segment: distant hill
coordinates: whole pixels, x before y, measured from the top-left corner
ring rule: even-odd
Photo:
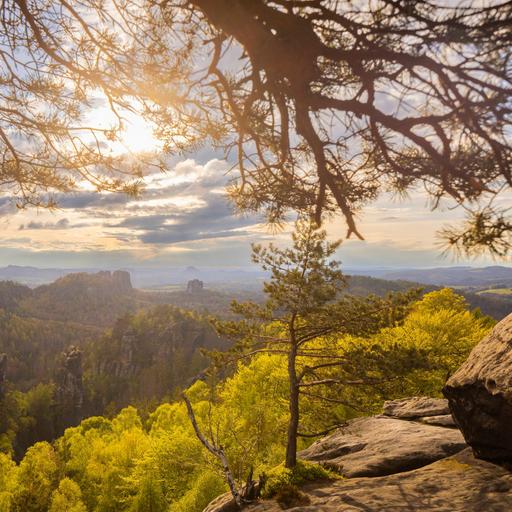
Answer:
[[[349,276],[347,292],[352,294],[364,296],[370,294],[374,294],[382,296],[390,292],[398,292],[407,290],[411,288],[423,288],[424,292],[436,290],[442,287],[424,283],[402,280],[388,280],[365,276]],[[512,295],[481,293],[476,293],[471,290],[461,289],[457,289],[457,292],[464,296],[472,309],[479,308],[483,313],[496,319],[500,320],[512,312]]]
[[[47,320],[71,322],[103,328],[113,326],[117,319],[125,314],[148,308],[158,304],[170,304],[185,309],[225,317],[231,316],[230,305],[233,299],[241,301],[262,299],[261,277],[255,278],[250,286],[245,282],[232,282],[223,289],[216,283],[206,283],[204,288],[197,293],[187,293],[185,283],[156,289],[140,290],[132,287],[130,274],[125,271],[104,271],[95,273],[72,273],[58,279],[52,283],[32,288],[11,282],[0,282],[0,307],[21,316]],[[404,291],[411,288],[422,287],[428,292],[451,283],[444,283],[437,285],[416,280],[396,279],[392,280],[356,275],[349,277],[347,292],[356,295],[365,295],[372,294],[383,295],[392,291]],[[484,313],[499,320],[512,311],[512,295],[483,293],[476,294],[491,286],[487,283],[479,287],[466,286],[458,291],[465,295],[471,307],[480,307]],[[503,267],[496,268],[507,270]]]
[[[383,278],[389,280],[395,280],[399,279],[443,286],[478,287],[493,287],[498,288],[512,286],[512,267],[496,266],[491,266],[479,268],[466,266],[454,267],[423,269],[405,269],[386,273]]]
[[[261,283],[255,279],[252,286],[230,283],[219,290],[206,287],[198,293],[187,293],[186,283],[157,289],[139,290],[132,287],[130,272],[122,271],[101,271],[94,273],[71,273],[57,279],[51,283],[38,286],[34,288],[11,281],[0,281],[0,308],[20,316],[48,320],[71,322],[103,328],[112,326],[122,315],[161,304],[171,304],[182,308],[199,312],[223,316],[230,316],[230,305],[232,300],[257,300],[261,295]]]
[[[82,324],[106,327],[112,325],[118,317],[126,313],[135,311],[145,304],[132,287],[129,273],[122,271],[103,271],[94,274],[84,273],[77,273],[66,275],[47,285],[41,285],[19,300],[17,311],[20,315],[33,317],[41,319],[77,322]]]
[[[263,277],[265,273],[256,268],[221,268],[211,267],[197,268],[193,266],[186,267],[150,268],[138,267],[121,269],[130,273],[133,285],[137,288],[161,287],[173,284],[185,284],[189,279],[198,278],[209,283],[222,283],[222,287],[243,283],[245,287],[251,287]],[[61,277],[71,274],[82,273],[93,274],[106,269],[88,268],[65,269],[61,268],[41,268],[26,266],[10,265],[5,267],[0,267],[0,281],[14,281],[34,288],[43,284],[49,284]]]

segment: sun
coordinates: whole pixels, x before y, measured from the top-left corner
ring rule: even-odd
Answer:
[[[135,109],[131,110],[125,109],[118,109],[116,113],[104,104],[89,111],[86,118],[86,123],[91,125],[97,130],[102,130],[113,131],[115,135],[114,139],[108,138],[104,138],[102,142],[111,154],[118,156],[125,154],[156,153],[162,149],[163,145],[162,141],[155,136],[155,130],[156,126]],[[91,138],[90,142],[94,144],[95,140]]]
[[[140,153],[155,152],[161,149],[163,143],[154,136],[154,126],[140,115],[134,114],[126,118],[123,129],[118,134],[118,142],[124,149],[124,151],[132,153]]]

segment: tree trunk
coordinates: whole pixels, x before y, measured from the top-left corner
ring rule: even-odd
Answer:
[[[186,395],[182,393],[183,398],[187,408],[187,412],[197,437],[206,449],[219,459],[222,465],[224,474],[234,500],[238,508],[241,508],[243,500],[236,486],[226,455],[222,446],[216,446],[213,441],[211,442],[204,436],[200,430],[190,401]]]
[[[286,456],[285,467],[291,469],[295,467],[297,460],[297,436],[299,420],[299,388],[296,369],[297,345],[293,341],[288,358],[289,392],[290,390],[289,401],[289,405],[290,415],[288,429]]]

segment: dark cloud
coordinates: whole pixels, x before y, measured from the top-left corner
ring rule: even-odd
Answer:
[[[84,191],[70,194],[57,194],[54,198],[59,208],[64,209],[82,209],[94,207],[107,208],[114,205],[124,205],[134,199],[123,193],[100,193],[93,191]]]
[[[119,223],[105,225],[111,228],[128,228],[136,232],[136,238],[145,244],[171,244],[196,240],[242,236],[248,233],[245,228],[260,221],[256,216],[245,217],[237,216],[222,195],[210,193],[209,197],[203,197],[204,205],[188,209],[173,207],[168,207],[169,213],[149,215],[139,215],[126,218]]]

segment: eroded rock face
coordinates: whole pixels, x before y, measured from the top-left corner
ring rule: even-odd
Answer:
[[[446,399],[442,399],[426,397],[414,397],[408,398],[387,401],[385,402],[383,408],[383,415],[405,419],[414,419],[422,417],[427,417],[445,415],[451,414],[450,413],[448,402]]]
[[[428,397],[414,397],[387,401],[384,403],[383,412],[384,415],[396,418],[417,421],[427,424],[451,428],[456,428],[456,425],[450,412],[449,407],[448,400]]]
[[[498,461],[512,461],[512,315],[509,315],[495,326],[492,332],[475,347],[465,362],[448,381],[443,391],[448,400],[453,415],[467,442],[473,449],[477,457]]]
[[[353,419],[347,426],[316,442],[307,449],[299,453],[299,458],[319,462],[338,471],[346,477],[373,476],[381,476],[415,469],[463,450],[466,446],[462,435],[458,430],[382,416]]]
[[[3,398],[5,394],[5,385],[7,369],[7,363],[8,359],[7,354],[3,353],[0,353],[0,398]]]
[[[309,505],[294,507],[293,512],[311,512],[315,511],[330,512],[394,512],[398,511],[419,512],[431,511],[440,512],[508,512],[512,509],[512,473],[497,465],[474,458],[471,450],[467,449],[456,455],[436,462],[413,471],[375,478],[358,478],[313,484],[301,488],[310,500]],[[247,512],[280,512],[281,508],[274,500],[267,500],[247,507]]]
[[[190,293],[199,293],[203,290],[204,286],[204,282],[198,279],[192,279],[194,280],[189,280],[187,284],[187,292]]]
[[[79,348],[72,346],[62,354],[61,364],[57,371],[55,378],[56,388],[55,398],[56,406],[56,426],[57,432],[62,432],[65,426],[76,425],[82,420],[83,413],[84,391],[82,378],[83,374],[82,367],[82,353]]]

